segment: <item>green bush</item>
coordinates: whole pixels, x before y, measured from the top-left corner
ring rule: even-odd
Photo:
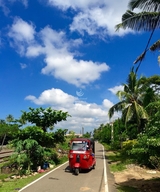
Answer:
[[[111,149],[116,150],[121,149],[121,142],[119,141],[112,141],[110,145],[111,145]]]

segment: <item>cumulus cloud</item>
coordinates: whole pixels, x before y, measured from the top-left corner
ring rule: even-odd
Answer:
[[[73,10],[82,9],[88,9],[89,7],[102,6],[104,5],[106,1],[104,0],[98,1],[100,0],[75,0],[77,1],[73,0],[64,0],[66,1],[60,0],[48,0],[48,3],[53,6],[56,6],[61,9],[66,10],[70,8],[75,9]]]
[[[75,14],[73,18],[73,21],[70,26],[70,30],[73,31],[77,31],[82,35],[84,35],[84,33],[88,33],[90,35],[97,35],[103,39],[104,39],[108,36],[111,36],[116,35],[121,36],[132,31],[128,29],[129,30],[122,30],[122,29],[117,32],[115,29],[115,25],[116,25],[121,22],[121,18],[123,13],[127,10],[128,6],[128,0],[123,0],[119,1],[113,0],[112,1],[108,0],[101,0],[103,1],[95,0],[88,0],[84,1],[80,0],[75,1],[73,0],[68,0],[64,2],[63,0],[48,0],[48,1],[50,5],[58,7],[59,9],[66,10],[70,8],[74,9],[75,10]]]
[[[100,124],[104,123],[104,124],[109,122],[108,115],[108,110],[112,104],[109,100],[105,99],[102,103],[102,105],[99,105],[95,103],[88,103],[85,101],[81,101],[80,98],[75,97],[66,93],[60,89],[53,88],[51,89],[45,90],[45,91],[41,93],[39,97],[36,97],[32,95],[27,96],[25,99],[30,101],[38,105],[48,105],[53,107],[53,109],[68,111],[68,112],[72,117],[67,119],[67,121],[58,123],[58,127],[68,128],[73,129],[77,130],[76,131],[82,127],[88,127],[88,129],[93,130],[94,128],[98,128]]]
[[[20,18],[15,18],[9,33],[8,32],[9,37],[13,38],[16,41],[25,41],[29,42],[33,40],[34,38],[34,34],[35,32],[33,24],[30,24]]]
[[[0,8],[1,6],[3,13],[7,16],[10,12],[10,8],[9,10],[8,5],[16,2],[20,2],[26,7],[28,7],[28,0],[0,0]]]
[[[110,100],[106,99],[103,100],[103,105],[108,109],[112,107],[113,105],[113,104]]]
[[[48,64],[42,70],[43,75],[44,74],[50,74],[57,78],[57,79],[61,79],[71,84],[73,84],[77,86],[85,85],[95,81],[96,80],[100,78],[101,73],[109,70],[109,66],[106,65],[106,63],[101,63],[90,61],[78,60],[74,58],[75,54],[74,52],[71,52],[73,46],[77,46],[81,44],[81,40],[66,40],[65,35],[62,31],[58,33],[48,27],[47,27],[41,31],[42,37],[44,44],[46,53],[46,57],[45,62]]]
[[[37,99],[35,96],[31,95],[28,96],[24,99],[29,100],[33,102],[38,105],[44,105],[46,104],[51,105],[57,107],[61,107],[65,105],[65,106],[69,106],[75,102],[76,100],[76,98],[63,92],[61,89],[55,89],[53,88],[49,90],[45,90],[45,91],[41,93],[41,94]]]
[[[114,94],[115,94],[119,91],[123,91],[124,88],[121,84],[120,86],[116,86],[112,88],[107,89],[112,92]]]
[[[10,42],[11,46],[16,47],[17,51],[22,55],[24,55],[26,50],[25,50],[28,45],[34,41],[34,36],[35,32],[34,27],[32,23],[30,24],[20,18],[16,17],[11,27],[9,28],[8,37],[11,37],[9,38],[13,40],[11,41]]]
[[[90,61],[80,60],[74,59],[77,55],[76,51],[72,51],[83,43],[81,39],[74,39],[68,40],[64,32],[60,31],[58,32],[52,29],[48,26],[43,29],[39,32],[36,33],[34,25],[32,23],[28,23],[20,18],[15,18],[14,22],[9,31],[8,36],[12,39],[11,44],[12,46],[16,47],[20,55],[24,55],[28,57],[36,57],[42,54],[45,56],[44,61],[46,65],[42,70],[42,74],[51,75],[58,79],[65,81],[78,87],[84,86],[100,78],[102,72],[105,72],[109,70],[109,66],[105,63],[101,63]],[[34,40],[38,38],[38,41]]]

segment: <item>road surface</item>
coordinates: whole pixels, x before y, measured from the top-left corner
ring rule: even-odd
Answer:
[[[116,192],[114,185],[114,180],[113,175],[111,175],[106,164],[105,153],[101,144],[97,143],[96,144],[96,150],[95,154],[96,158],[96,168],[89,171],[87,171],[79,172],[81,173],[77,176],[70,172],[68,165],[68,162],[62,165],[48,173],[47,174],[36,181],[18,191],[21,192]]]

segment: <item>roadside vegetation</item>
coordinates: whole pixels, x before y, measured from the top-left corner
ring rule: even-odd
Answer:
[[[14,119],[13,115],[8,115],[5,120],[0,120],[0,130],[1,150],[3,149],[3,145],[7,145],[7,147],[13,150],[13,154],[8,158],[6,162],[0,164],[1,173],[0,180],[0,191],[10,192],[20,188],[39,177],[46,172],[67,161],[68,159],[68,143],[70,138],[66,136],[67,129],[62,130],[62,129],[53,130],[54,124],[60,121],[65,120],[70,116],[67,112],[57,111],[50,108],[45,109],[41,107],[37,109],[29,108],[29,112],[22,111],[22,116],[18,119]]]
[[[149,169],[160,171],[160,117],[160,75],[155,75],[150,77],[138,76],[138,71],[148,51],[160,51],[160,40],[158,39],[154,44],[150,45],[155,31],[160,29],[160,2],[156,0],[130,0],[128,4],[128,9],[122,16],[121,23],[116,25],[116,30],[123,29],[131,29],[137,31],[146,31],[150,32],[150,35],[143,52],[137,58],[134,62],[134,66],[129,73],[126,83],[123,84],[123,90],[116,93],[120,101],[111,107],[108,114],[110,118],[110,123],[105,124],[101,124],[98,128],[94,130],[94,138],[105,144],[107,151],[107,156],[111,165],[110,166],[111,171],[116,172],[121,171],[126,168],[127,165],[132,164]],[[148,183],[148,187],[145,191],[159,191],[160,186],[153,182],[149,187],[149,180]],[[126,186],[120,186],[119,191],[131,192],[137,190]],[[115,114],[120,117],[116,119],[112,119]],[[158,61],[160,64],[160,56],[158,56]],[[157,188],[150,188],[150,186],[155,187]]]
[[[111,107],[108,114],[110,119],[110,123],[102,124],[94,130],[93,137],[104,145],[107,151],[107,157],[111,172],[119,172],[125,170],[127,165],[132,164],[151,169],[160,171],[160,84],[160,75],[155,75],[150,77],[138,76],[137,72],[148,50],[152,51],[156,51],[160,49],[160,40],[157,40],[154,44],[149,47],[149,44],[155,30],[160,28],[160,2],[156,0],[130,0],[129,5],[129,9],[122,17],[122,22],[116,26],[117,31],[121,28],[125,29],[128,28],[139,31],[152,31],[144,51],[136,60],[134,64],[140,63],[136,68],[133,67],[128,75],[126,82],[123,84],[123,90],[117,92],[117,96],[120,101]],[[68,143],[70,139],[75,137],[74,132],[70,132],[70,136],[66,138],[67,129],[63,129],[54,130],[54,125],[61,121],[64,121],[71,116],[66,112],[54,110],[50,107],[45,109],[41,107],[39,108],[29,108],[29,112],[23,110],[20,119],[16,119],[10,114],[4,119],[0,119],[0,138],[1,146],[0,151],[6,143],[14,152],[12,156],[8,158],[6,163],[0,163],[1,172],[0,177],[0,192],[10,192],[18,190],[27,184],[39,177],[46,172],[66,161],[67,161]],[[134,192],[138,189],[128,186],[123,185],[118,187],[119,192]],[[142,12],[132,12],[138,7]],[[90,133],[86,133],[83,137],[90,137]],[[112,120],[115,113],[119,118]],[[160,61],[160,55],[157,60]],[[36,174],[38,172],[41,174]]]
[[[111,118],[117,112],[121,113],[121,116],[110,123],[102,124],[96,129],[94,131],[94,138],[104,144],[107,151],[107,158],[109,162],[111,172],[117,172],[122,171],[126,169],[127,165],[133,165],[143,167],[154,170],[160,171],[160,153],[159,155],[160,147],[160,97],[159,90],[160,80],[160,76],[153,76],[148,78],[144,77],[138,78],[136,74],[132,70],[128,77],[126,84],[123,84],[124,89],[116,94],[118,95],[120,101],[116,104],[111,107],[109,111],[109,117]],[[124,185],[118,186],[118,190],[128,192],[133,191],[133,187],[130,188]]]

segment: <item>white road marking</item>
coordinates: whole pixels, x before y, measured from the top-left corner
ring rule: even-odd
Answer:
[[[105,192],[109,192],[108,188],[108,184],[107,173],[106,163],[104,151],[104,147],[102,144],[103,152],[104,166],[104,180]]]
[[[32,182],[24,187],[17,192],[19,192],[23,191],[25,189],[35,183],[43,178],[49,174],[53,172],[67,163],[68,163],[68,161],[66,162],[52,170],[45,174],[41,177]]]

